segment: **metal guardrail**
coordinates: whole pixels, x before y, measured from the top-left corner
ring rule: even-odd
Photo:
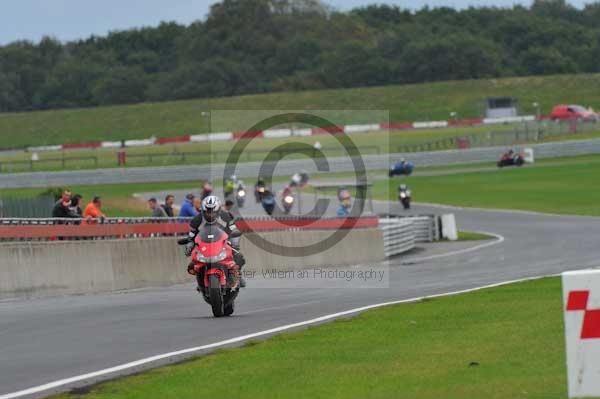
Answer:
[[[433,242],[439,240],[439,219],[434,215],[403,216],[399,215],[380,215],[380,225],[393,224],[399,221],[404,221],[411,222],[415,236],[415,242]]]
[[[413,222],[409,220],[395,219],[382,219],[384,222],[379,226],[383,232],[384,244],[384,251],[386,257],[396,256],[411,250],[415,247],[416,237]]]

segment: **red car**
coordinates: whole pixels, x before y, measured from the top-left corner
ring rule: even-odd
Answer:
[[[591,111],[579,105],[559,105],[554,107],[549,117],[553,120],[558,120],[579,119],[589,121],[598,121],[600,117],[597,113]]]

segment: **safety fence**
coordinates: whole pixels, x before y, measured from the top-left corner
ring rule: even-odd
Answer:
[[[42,195],[31,198],[0,197],[0,218],[16,217],[29,218],[42,218],[48,216],[56,201],[52,195]]]
[[[100,220],[94,219],[0,219],[0,241],[42,241],[65,240],[150,238],[156,237],[182,235],[189,231],[189,219],[179,218],[108,218]],[[378,224],[378,217],[366,217],[354,218],[317,218],[295,217],[260,218],[244,218],[235,222],[241,232],[261,232],[303,230],[327,230],[377,228]]]
[[[415,237],[415,242],[433,242],[440,239],[439,224],[439,220],[437,216],[433,215],[425,215],[407,216],[391,214],[381,214],[380,217],[380,225],[382,226],[390,224],[395,225],[400,221],[411,222]]]
[[[411,250],[415,247],[416,239],[415,230],[412,221],[399,219],[380,219],[380,227],[383,232],[384,246],[384,252],[386,257],[390,257],[402,254]]]
[[[99,158],[96,156],[66,156],[63,152],[62,157],[54,157],[23,160],[16,160],[0,161],[0,172],[7,172],[30,171],[54,169],[66,169],[74,167],[80,168],[84,166],[91,168],[97,168],[99,165]]]
[[[189,134],[167,137],[154,137],[143,139],[63,144],[28,147],[26,150],[30,152],[70,150],[76,149],[121,148],[135,147],[182,143],[225,141],[262,138],[279,138],[317,136],[325,134],[341,134],[397,130],[441,128],[516,123],[536,120],[534,115],[498,118],[475,119],[402,122],[389,122],[346,125],[332,125],[327,127],[303,128],[291,127],[287,128],[269,129],[262,131],[248,131],[208,133],[189,135]]]
[[[496,130],[440,139],[409,145],[402,145],[392,148],[393,152],[400,153],[407,153],[437,151],[452,149],[463,149],[502,146],[510,146],[527,143],[536,143],[577,134],[593,132],[599,130],[600,126],[597,122],[589,120],[573,120],[556,121],[546,120],[528,121],[518,124],[512,125],[510,129]]]
[[[346,150],[343,146],[333,147],[309,147],[299,146],[288,148],[276,148],[272,150],[252,149],[245,149],[242,151],[219,151],[215,150],[197,151],[181,151],[177,148],[175,151],[158,153],[154,152],[133,154],[123,152],[119,153],[116,164],[111,166],[140,165],[173,164],[193,162],[198,163],[206,163],[225,162],[229,159],[236,159],[243,161],[264,160],[267,156],[273,160],[279,160],[285,157],[303,155],[313,159],[318,158],[323,158],[335,156],[345,156]],[[360,146],[360,154],[365,154],[380,155],[385,148],[378,146]]]

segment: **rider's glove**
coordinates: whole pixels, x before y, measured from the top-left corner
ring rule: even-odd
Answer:
[[[194,242],[190,242],[185,245],[184,250],[185,256],[187,257],[191,256],[193,250],[195,245]]]

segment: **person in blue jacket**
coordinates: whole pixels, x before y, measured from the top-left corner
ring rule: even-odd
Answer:
[[[341,190],[338,194],[338,198],[340,202],[340,205],[337,212],[337,216],[340,217],[345,217],[349,216],[349,212],[351,205],[351,196],[349,191],[344,189],[345,190]]]
[[[194,207],[193,205],[194,195],[190,193],[186,197],[184,201],[181,206],[179,216],[182,217],[195,217],[198,213],[198,212]]]

